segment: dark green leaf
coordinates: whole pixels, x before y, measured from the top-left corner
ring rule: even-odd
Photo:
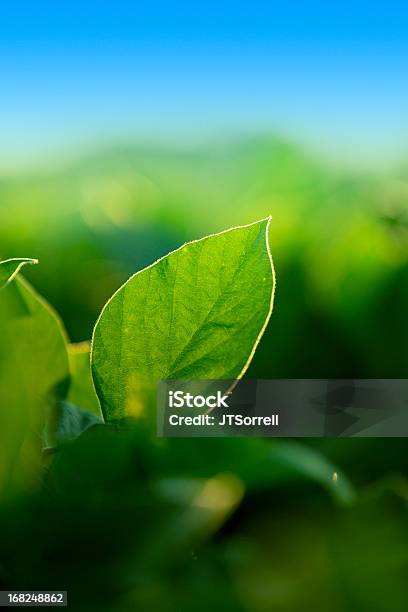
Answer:
[[[45,441],[46,447],[52,448],[66,442],[71,441],[78,437],[85,431],[94,425],[103,424],[102,420],[90,412],[82,409],[66,401],[60,401],[55,407],[48,421],[45,434]]]
[[[69,392],[67,398],[70,403],[80,407],[90,412],[96,416],[102,418],[99,401],[95,391],[91,375],[90,356],[90,342],[83,342],[78,344],[70,344],[68,347],[68,353],[71,379]]]

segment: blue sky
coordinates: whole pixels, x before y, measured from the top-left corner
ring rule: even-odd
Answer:
[[[27,160],[100,142],[127,140],[187,142],[239,134],[275,132],[337,157],[382,160],[408,153],[408,8],[401,2],[258,2],[143,2],[19,2],[15,0],[0,7],[0,160]]]

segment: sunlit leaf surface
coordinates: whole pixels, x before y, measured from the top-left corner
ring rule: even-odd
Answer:
[[[92,365],[95,384],[106,419],[117,419],[126,416],[140,416],[159,379],[235,379],[241,377],[247,368],[271,314],[274,284],[274,276],[268,242],[269,218],[252,224],[236,228],[189,243],[159,260],[127,281],[106,305],[96,326],[93,341]]]

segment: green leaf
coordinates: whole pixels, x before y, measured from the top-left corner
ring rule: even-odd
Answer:
[[[68,351],[71,379],[69,391],[67,399],[70,403],[80,407],[90,412],[100,418],[102,417],[99,401],[95,391],[91,375],[90,356],[90,342],[83,342],[76,344],[69,344]]]
[[[23,266],[27,264],[37,264],[39,260],[28,258],[12,258],[4,261],[0,261],[0,290],[4,287],[15,278]]]
[[[337,502],[350,505],[355,496],[353,486],[342,471],[316,450],[298,442],[279,439],[243,438],[204,438],[200,439],[188,438],[169,438],[161,441],[160,445],[152,446],[151,453],[155,456],[152,460],[158,475],[170,477],[193,477],[209,478],[221,472],[235,474],[244,484],[248,491],[255,491],[263,489],[271,489],[293,482],[314,482],[326,489]]]
[[[95,425],[102,425],[103,421],[95,415],[88,411],[80,408],[66,401],[59,401],[52,413],[52,417],[48,420],[45,435],[45,442],[48,449],[56,447],[63,443],[76,439],[86,430]]]
[[[48,411],[52,409],[57,399],[64,397],[68,389],[69,373],[65,333],[56,314],[25,280],[14,276],[20,264],[17,264],[0,292],[0,471],[0,490],[7,485],[22,485],[28,488],[35,480],[41,467],[42,434]],[[0,268],[4,267],[10,272],[9,262],[0,263]]]
[[[239,379],[247,369],[271,315],[274,289],[274,274],[268,242],[269,218],[249,225],[235,228],[188,243],[131,277],[114,295],[105,306],[94,330],[92,350],[92,369],[95,386],[106,420],[114,420],[129,416],[139,416],[150,402],[158,379]]]
[[[280,465],[282,469],[293,472],[293,476],[312,480],[321,485],[339,502],[347,505],[352,503],[355,499],[355,492],[351,483],[341,470],[333,465],[323,454],[312,448],[300,443],[291,441],[287,442],[281,440],[275,445],[271,459],[275,462]]]

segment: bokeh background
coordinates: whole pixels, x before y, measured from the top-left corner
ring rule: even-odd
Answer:
[[[408,14],[403,2],[229,2],[68,2],[53,3],[40,1],[7,4],[0,8],[0,257],[38,257],[40,264],[25,275],[61,314],[72,342],[87,340],[103,304],[128,276],[188,240],[272,214],[271,245],[277,276],[276,302],[271,322],[247,376],[252,377],[406,378],[408,370],[408,80]],[[315,483],[291,476],[241,496],[242,483],[223,479],[223,450],[196,439],[194,453],[220,453],[210,497],[221,514],[190,540],[177,538],[195,523],[182,504],[204,473],[199,469],[180,485],[180,473],[173,474],[176,506],[148,478],[146,440],[133,433],[121,441],[114,434],[111,440],[81,439],[65,450],[42,491],[1,505],[2,557],[0,575],[6,588],[69,588],[76,608],[185,610],[224,609],[248,611],[401,611],[408,608],[407,445],[404,439],[303,440],[300,445],[339,467],[358,491],[354,504],[339,505]],[[175,525],[161,549],[160,532],[166,517]],[[146,532],[157,535],[152,545]]]

